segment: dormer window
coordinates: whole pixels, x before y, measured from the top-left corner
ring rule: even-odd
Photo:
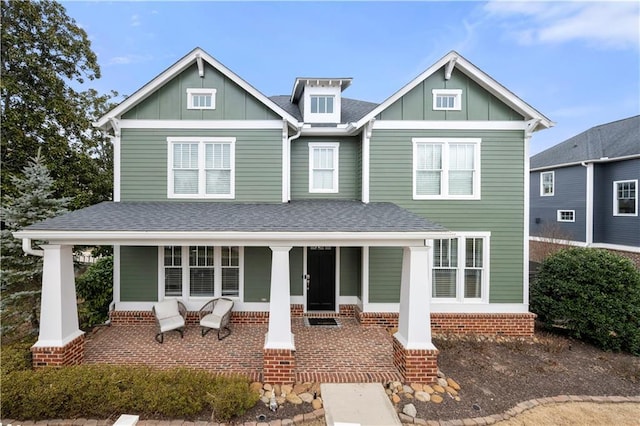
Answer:
[[[461,106],[462,90],[458,89],[435,89],[432,91],[433,99],[433,110],[445,110],[461,111]]]
[[[198,88],[200,89],[192,88],[188,88],[187,91],[187,109],[193,109],[208,110],[215,109],[216,105],[216,89]]]
[[[333,114],[334,110],[334,96],[318,96],[310,95],[311,109],[311,114]]]

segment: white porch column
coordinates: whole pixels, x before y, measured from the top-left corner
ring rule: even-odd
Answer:
[[[293,247],[270,247],[272,254],[271,279],[269,313],[269,322],[268,331],[266,336],[264,349],[284,349],[295,350],[294,339],[291,330],[290,291],[289,251]]]
[[[436,349],[431,340],[430,314],[431,282],[432,267],[429,252],[430,247],[405,247],[403,251],[401,286],[398,326],[398,332],[394,335],[404,348],[410,350],[417,350]]]
[[[72,246],[62,245],[42,245],[43,252],[44,250],[39,339],[33,347],[62,347],[85,333],[79,329],[73,264]]]

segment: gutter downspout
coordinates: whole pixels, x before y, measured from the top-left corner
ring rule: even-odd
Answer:
[[[362,202],[366,204],[370,203],[370,140],[372,133],[375,118],[372,118],[365,126],[362,135],[362,198]]]
[[[45,251],[37,249],[33,249],[31,243],[31,239],[29,238],[23,238],[22,241],[22,247],[23,251],[27,254],[36,256],[41,257],[43,257]]]
[[[585,242],[587,248],[593,245],[593,225],[594,214],[593,210],[594,206],[594,163],[581,162],[581,166],[586,167],[586,182],[585,217]]]
[[[121,187],[120,176],[121,167],[120,163],[121,147],[121,131],[118,118],[110,117],[109,120],[114,132],[114,136],[108,135],[106,136],[113,142],[113,172],[114,176],[113,183],[113,202],[120,202],[120,191]]]
[[[297,133],[290,137],[286,139],[286,144],[284,148],[285,153],[283,154],[286,156],[283,163],[285,167],[283,178],[286,182],[283,200],[284,203],[288,203],[291,199],[291,175],[291,145],[292,141],[299,138],[301,134],[303,125],[304,124],[298,123],[297,128]]]

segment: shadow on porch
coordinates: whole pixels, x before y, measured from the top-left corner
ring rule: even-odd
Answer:
[[[156,327],[149,325],[123,325],[104,327],[87,336],[84,364],[113,364],[146,365],[162,368],[182,367],[208,370],[220,374],[244,374],[254,381],[262,381],[263,347],[268,325],[238,324],[231,323],[232,335],[219,342],[214,332],[201,337],[199,326],[188,325],[183,340],[177,332],[165,333],[164,345],[155,342]],[[292,318],[292,328],[295,338],[295,374],[297,382],[382,382],[392,380],[403,380],[393,363],[393,348],[391,335],[382,328],[361,326],[355,319],[342,317],[338,320],[341,327],[308,327],[303,318]]]

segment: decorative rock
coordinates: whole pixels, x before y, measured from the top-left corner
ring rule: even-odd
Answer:
[[[393,383],[392,381],[390,388],[394,390],[398,390],[402,389],[402,384],[400,382],[396,381],[395,381]]]
[[[289,385],[282,385],[281,388],[281,394],[284,394],[285,396],[293,391],[293,386]]]
[[[311,403],[314,399],[313,395],[307,392],[305,392],[298,395],[303,401],[307,403]]]
[[[431,397],[429,393],[423,391],[419,391],[415,393],[415,396],[416,400],[423,402],[429,402]]]
[[[434,395],[431,395],[431,402],[437,403],[438,404],[442,402],[443,400],[442,396],[436,394],[432,394]]]
[[[447,381],[448,385],[457,391],[459,391],[461,388],[459,384],[457,382],[450,378],[447,378]]]
[[[399,403],[401,399],[397,394],[393,394],[391,398],[391,399],[394,404],[398,404]]]
[[[444,390],[453,396],[457,396],[458,394],[458,392],[453,388],[449,386],[446,386]]]
[[[459,396],[455,396],[454,398],[456,402],[457,400],[457,402],[461,401],[461,398]]]
[[[261,397],[260,398],[261,402],[263,402],[263,403],[268,405],[270,401],[270,398],[263,396]]]
[[[281,393],[281,386],[277,384],[273,385],[273,394],[276,395],[280,395]]]
[[[407,399],[412,399],[415,397],[412,394],[408,393],[404,393],[403,396]]]
[[[443,372],[438,368],[437,371],[437,377],[440,378],[444,378],[445,376]]]
[[[413,383],[410,385],[413,390],[417,392],[422,391],[423,391],[423,385],[418,383]]]
[[[296,384],[295,386],[294,384],[293,391],[294,393],[299,394],[306,392],[308,390],[308,386],[307,386],[303,384]]]
[[[446,380],[442,378],[438,378],[437,381],[438,384],[444,388],[444,387],[448,386],[448,384]]]
[[[402,390],[402,392],[409,394],[413,394],[414,391],[413,388],[407,385],[403,385]]]
[[[271,398],[273,395],[273,391],[265,391],[264,395],[263,396],[267,398]]]
[[[277,401],[278,405],[282,405],[286,402],[286,398],[282,396],[277,396],[276,399],[276,403]]]
[[[394,393],[393,392],[392,390],[387,388],[386,390],[385,388],[385,393],[389,396],[390,396]]]
[[[414,405],[410,403],[410,404],[405,405],[402,412],[407,415],[411,417],[416,417],[417,413],[417,410]]]
[[[402,424],[412,424],[414,420],[414,418],[403,413],[399,413],[398,416]]]
[[[315,398],[311,403],[312,406],[314,410],[317,410],[323,407],[323,403],[321,399],[322,398]]]
[[[293,393],[289,393],[285,398],[287,402],[297,405],[302,404],[303,401],[297,394]]]
[[[271,384],[267,383],[265,383],[263,387],[263,388],[265,391],[269,391],[273,390],[273,386]]]
[[[424,391],[430,394],[432,394],[436,391],[429,385],[424,385],[423,388]]]
[[[434,385],[433,387],[434,391],[440,393],[444,393],[445,391],[443,387],[439,385]]]
[[[309,392],[316,395],[316,397],[321,396],[321,388],[320,383],[316,382],[315,383],[314,382],[309,390]]]
[[[252,382],[250,385],[250,389],[252,392],[259,393],[263,386],[262,383],[258,382]]]

